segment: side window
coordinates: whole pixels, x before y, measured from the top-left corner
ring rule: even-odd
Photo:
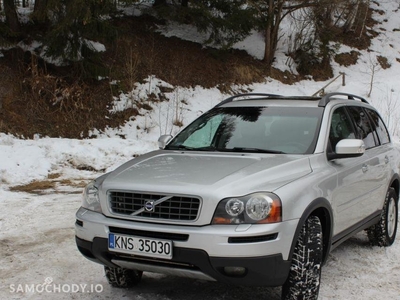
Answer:
[[[379,138],[380,144],[386,144],[390,142],[390,136],[388,132],[386,127],[381,118],[376,111],[370,110],[371,109],[366,109],[367,112],[372,120],[373,124],[374,127],[375,125],[376,131],[376,132]]]
[[[366,149],[373,148],[379,144],[376,132],[374,127],[372,127],[371,123],[367,114],[362,107],[355,106],[347,107],[356,127],[357,134],[357,138],[362,139],[365,145]]]
[[[333,112],[332,117],[330,129],[329,139],[331,150],[335,152],[336,145],[340,140],[345,139],[352,139],[356,138],[356,134],[355,134],[353,126],[344,107],[340,107]]]

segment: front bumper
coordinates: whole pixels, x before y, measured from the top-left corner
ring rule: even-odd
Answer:
[[[165,274],[220,281],[233,284],[255,286],[279,286],[285,282],[290,268],[288,257],[298,220],[289,221],[275,224],[251,225],[210,225],[201,227],[177,225],[169,225],[135,222],[111,218],[95,212],[80,208],[77,213],[76,232],[76,242],[79,250],[87,258],[98,263],[114,267],[120,267]],[[159,235],[168,235],[173,242],[173,256],[171,260],[160,259],[129,255],[108,251],[108,233],[115,230],[138,233],[145,236],[152,237]],[[224,267],[245,267],[245,272],[239,275],[228,273]],[[187,235],[187,239],[174,239],[183,235]]]

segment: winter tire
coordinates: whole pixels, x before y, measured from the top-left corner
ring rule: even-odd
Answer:
[[[321,271],[323,247],[322,238],[322,226],[319,218],[315,216],[310,216],[305,223],[302,228],[294,250],[291,266],[288,278],[282,288],[282,300],[318,299]]]
[[[398,196],[393,188],[389,188],[385,200],[383,208],[381,214],[380,221],[376,224],[367,229],[368,237],[372,245],[383,247],[389,246],[393,244],[395,240],[396,236],[398,220]]]
[[[123,288],[127,288],[132,287],[136,285],[141,281],[142,275],[142,273],[144,272],[135,270],[120,268],[114,268],[106,266],[104,268],[106,277],[109,283],[110,284],[115,287]]]

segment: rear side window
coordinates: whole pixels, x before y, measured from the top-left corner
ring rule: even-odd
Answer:
[[[349,106],[348,110],[354,122],[355,127],[357,136],[357,138],[362,139],[365,145],[366,149],[375,147],[379,145],[377,134],[375,130],[375,126],[373,126],[366,112],[362,107],[354,106]]]
[[[372,126],[375,127],[376,132],[378,136],[381,145],[386,144],[390,142],[390,136],[384,123],[381,118],[376,111],[370,110],[371,109],[366,109],[366,110],[372,121]]]

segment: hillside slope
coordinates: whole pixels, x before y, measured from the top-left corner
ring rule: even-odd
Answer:
[[[370,48],[370,57],[366,57],[363,53],[371,38],[379,32],[381,38],[391,36],[394,29],[389,26],[394,18],[396,3],[388,2],[381,6],[376,3],[372,5],[371,16],[367,19],[368,29],[365,36],[354,38],[349,34],[336,37],[338,42],[342,41],[354,46],[341,46],[338,54],[332,58],[332,66],[323,65],[314,67],[309,74],[297,74],[296,65],[286,54],[288,29],[283,28],[274,66],[271,73],[267,74],[266,67],[262,60],[264,43],[262,34],[255,33],[235,46],[233,50],[223,51],[203,46],[197,41],[206,39],[187,25],[168,24],[147,15],[122,17],[114,20],[114,25],[119,31],[118,37],[113,41],[101,41],[106,47],[107,51],[99,54],[101,58],[100,62],[91,67],[91,71],[100,75],[91,79],[87,70],[83,71],[83,65],[79,62],[66,67],[57,67],[44,61],[35,55],[17,48],[2,51],[0,57],[0,72],[5,75],[0,77],[0,112],[1,116],[0,131],[31,138],[35,134],[53,137],[79,138],[88,136],[91,129],[115,128],[138,115],[142,115],[141,108],[150,110],[154,103],[168,99],[163,90],[158,94],[152,96],[150,87],[147,95],[132,100],[128,110],[110,113],[110,103],[121,94],[128,94],[139,84],[145,82],[146,78],[158,78],[174,87],[186,88],[200,86],[207,88],[217,88],[225,94],[247,90],[246,86],[255,83],[265,83],[271,80],[277,80],[283,84],[298,83],[307,79],[321,82],[320,87],[328,80],[355,65],[364,65],[368,74],[371,63],[379,62],[377,68],[388,67],[396,57],[382,55],[377,62],[373,43]],[[34,41],[24,41],[21,48],[34,50]],[[392,43],[392,48],[396,49],[396,43]]]

